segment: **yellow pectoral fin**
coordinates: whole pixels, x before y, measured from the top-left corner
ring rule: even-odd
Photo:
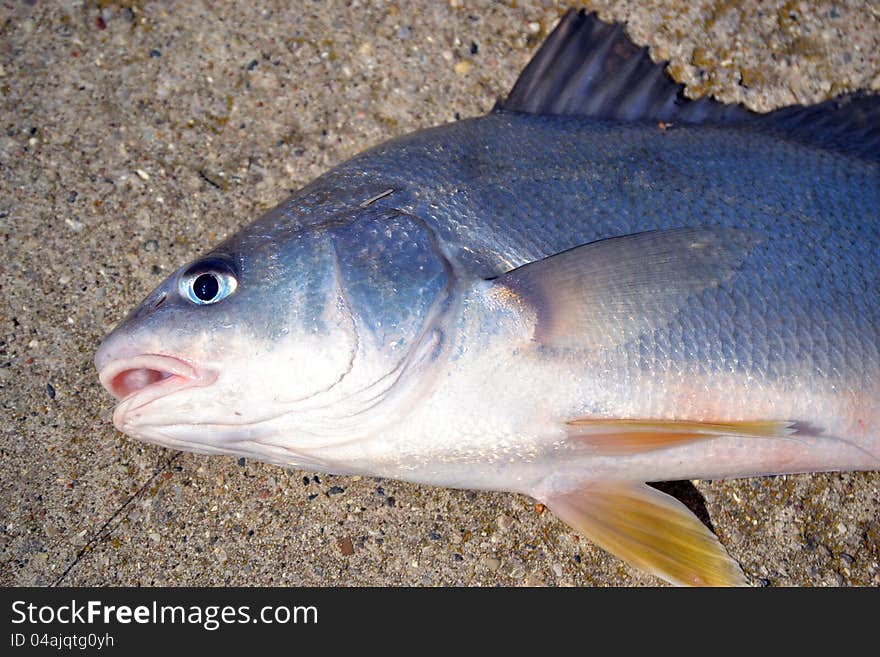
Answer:
[[[721,423],[628,419],[619,420],[593,419],[574,419],[565,424],[570,438],[594,448],[598,453],[611,456],[636,454],[724,436],[732,436],[762,438],[787,438],[796,432],[791,421],[750,421]]]
[[[676,585],[697,586],[739,586],[747,584],[739,565],[729,557],[716,537],[679,500],[641,483],[586,484],[580,489],[557,495],[545,496],[542,501],[561,519],[607,551],[635,566]]]

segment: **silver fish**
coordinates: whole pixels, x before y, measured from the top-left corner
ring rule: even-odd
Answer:
[[[319,471],[388,477],[442,486],[518,492],[533,496],[599,546],[675,584],[743,584],[746,578],[715,537],[683,504],[644,482],[832,470],[880,469],[880,98],[860,92],[808,107],[791,107],[763,115],[708,99],[688,102],[664,70],[628,40],[621,28],[573,10],[566,15],[521,76],[510,95],[488,115],[413,133],[377,146],[340,165],[163,282],[107,337],[94,358],[102,384],[120,400],[113,417],[117,429],[139,440],[196,452],[233,455]]]

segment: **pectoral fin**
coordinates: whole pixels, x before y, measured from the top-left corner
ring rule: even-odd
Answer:
[[[567,493],[546,495],[540,500],[561,519],[604,549],[631,564],[673,584],[693,586],[745,586],[746,581],[738,564],[729,557],[717,538],[679,500],[641,483],[604,483],[587,485]]]
[[[612,456],[637,454],[725,436],[732,436],[762,439],[771,438],[786,439],[796,433],[792,422],[782,421],[749,421],[721,423],[630,419],[584,419],[569,420],[565,425],[570,439],[594,449],[598,454]]]
[[[494,280],[495,286],[513,293],[533,310],[537,320],[533,338],[542,345],[566,348],[597,349],[625,343],[670,321],[689,298],[705,289],[719,285],[732,275],[759,240],[751,231],[722,227],[655,230],[593,242],[519,267]]]

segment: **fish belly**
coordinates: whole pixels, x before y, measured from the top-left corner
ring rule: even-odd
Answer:
[[[369,459],[377,474],[435,485],[533,493],[551,479],[564,488],[564,481],[657,481],[700,478],[714,479],[816,471],[880,469],[880,416],[876,407],[877,390],[851,388],[838,392],[820,385],[795,382],[790,385],[752,380],[740,374],[719,374],[701,379],[684,375],[649,378],[642,370],[601,371],[564,357],[553,362],[486,346],[481,355],[458,360],[431,394],[403,422],[366,445],[352,458]],[[791,433],[780,437],[716,436],[679,445],[618,453],[581,440],[571,430],[571,420],[606,420],[625,419],[716,424],[776,420],[792,426]]]

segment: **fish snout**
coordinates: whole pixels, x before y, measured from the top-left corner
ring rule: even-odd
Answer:
[[[154,409],[154,402],[172,397],[178,401],[171,403],[179,405],[181,401],[178,394],[183,391],[208,386],[215,382],[220,374],[214,369],[197,367],[179,358],[167,355],[147,353],[129,357],[109,358],[99,350],[96,360],[101,384],[118,402],[113,414],[113,424],[122,432],[137,437],[138,426],[145,424],[155,424],[158,418],[160,424],[177,415],[166,406]]]

